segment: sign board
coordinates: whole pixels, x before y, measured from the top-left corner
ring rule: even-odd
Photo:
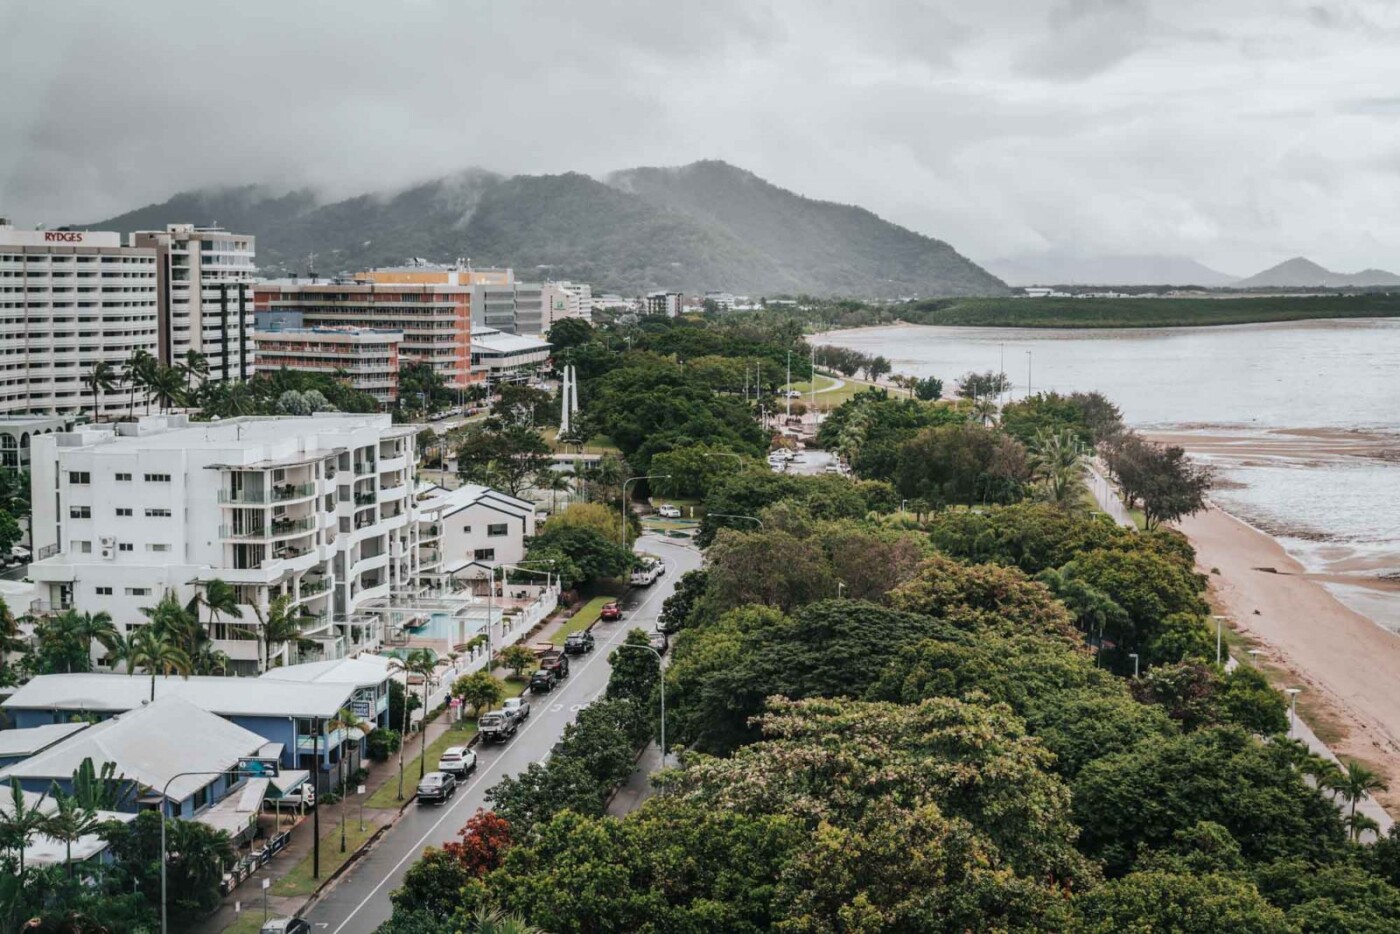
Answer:
[[[359,784],[357,788],[356,794],[361,795],[365,794],[366,790],[366,786],[363,784]]]
[[[273,778],[279,775],[280,761],[274,757],[243,757],[238,760],[237,770],[246,777],[263,778]]]
[[[265,890],[270,888],[271,882],[271,878],[265,878],[261,880],[261,888]]]

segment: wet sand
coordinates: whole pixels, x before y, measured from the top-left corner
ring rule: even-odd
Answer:
[[[1267,649],[1270,660],[1293,671],[1304,689],[1321,697],[1345,724],[1346,737],[1332,745],[1339,755],[1363,759],[1383,769],[1394,792],[1380,800],[1394,814],[1400,801],[1400,638],[1343,604],[1284,550],[1277,540],[1214,507],[1179,522],[1178,528],[1195,544],[1199,571],[1209,576],[1213,601],[1239,631],[1260,641]]]

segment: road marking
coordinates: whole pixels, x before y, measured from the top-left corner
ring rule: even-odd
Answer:
[[[379,881],[362,900],[331,933],[340,934],[353,919],[409,860],[418,858],[428,840],[437,833],[439,828],[479,783],[485,779],[492,768],[499,763],[503,757],[497,757],[492,764],[478,769],[478,776],[464,791],[464,797],[447,806],[443,813],[408,851]],[[596,655],[579,667],[578,671],[585,670],[598,660],[606,658],[606,653]],[[637,608],[643,608],[662,592],[655,588]],[[610,645],[618,641],[617,636],[625,630],[619,626],[604,643]],[[522,735],[543,720],[526,725],[517,735]],[[604,691],[600,690],[593,697],[599,696]],[[566,683],[565,690],[572,686]]]

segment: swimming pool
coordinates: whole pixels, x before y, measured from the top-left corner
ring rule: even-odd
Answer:
[[[448,613],[434,613],[424,627],[410,631],[410,635],[415,638],[443,640],[454,643],[469,640],[478,633],[484,631],[488,614],[493,621],[500,621],[501,610],[492,610],[485,607],[473,607],[468,610],[463,618],[459,619]]]

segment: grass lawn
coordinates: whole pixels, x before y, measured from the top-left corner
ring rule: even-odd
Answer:
[[[602,608],[605,604],[613,601],[613,597],[604,595],[592,598],[585,604],[552,636],[551,640],[554,645],[562,646],[569,634],[585,629],[597,621]]]
[[[620,453],[620,450],[607,435],[599,435],[592,438],[584,445],[583,454],[599,454]],[[577,447],[572,445],[560,445],[557,440],[558,431],[557,427],[550,427],[539,430],[547,443],[556,453],[577,453]]]
[[[465,745],[477,734],[475,721],[466,721],[454,725],[428,744],[426,753],[429,772],[435,766],[442,752],[452,746]],[[419,771],[421,734],[413,734],[409,739],[409,744],[405,749],[404,780],[404,801],[411,797],[419,779]],[[398,791],[398,779],[396,774],[391,774],[390,778],[365,801],[365,809],[396,809],[404,803],[395,797]]]
[[[258,934],[264,921],[260,890],[254,900],[250,903],[245,902],[245,906],[236,922],[223,929],[222,934]],[[271,912],[268,917],[277,917],[276,912]]]
[[[836,378],[828,376],[818,373],[816,377],[816,389],[819,394],[828,388],[836,384],[837,380]],[[805,394],[812,391],[812,383],[808,381],[798,381],[780,387],[784,390],[794,389]]]
[[[273,882],[269,893],[275,896],[309,895],[353,854],[375,831],[375,825],[367,819],[363,833],[359,828],[358,815],[355,803],[352,799],[346,803],[346,836],[347,848],[345,853],[340,853],[340,824],[335,824],[321,839],[320,879],[312,877],[313,856],[310,852],[285,876]],[[338,816],[339,804],[327,807],[329,814]],[[257,916],[262,917],[259,909]]]

